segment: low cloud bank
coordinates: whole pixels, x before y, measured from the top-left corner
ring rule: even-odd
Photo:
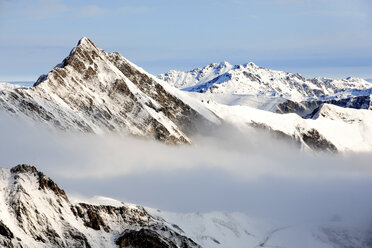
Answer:
[[[211,211],[217,210],[228,211],[238,211],[265,218],[291,219],[292,221],[319,218],[329,218],[336,215],[355,220],[369,221],[372,213],[372,198],[370,194],[372,187],[372,154],[315,154],[303,152],[286,142],[272,139],[267,133],[250,130],[239,132],[227,127],[221,128],[206,136],[193,137],[194,145],[173,147],[146,140],[136,139],[114,134],[103,136],[57,132],[40,125],[36,125],[0,114],[0,166],[9,168],[20,163],[32,164],[56,181],[63,188],[72,194],[88,196],[101,195],[171,211],[180,212]]]

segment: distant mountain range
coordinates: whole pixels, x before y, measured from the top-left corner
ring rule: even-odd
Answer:
[[[224,123],[229,123],[237,128],[248,127],[266,130],[272,134],[291,140],[304,149],[314,150],[341,151],[372,151],[372,140],[365,137],[372,137],[372,111],[371,102],[372,84],[362,79],[350,78],[339,80],[324,78],[306,79],[300,75],[263,68],[251,63],[243,65],[232,65],[226,62],[212,64],[186,72],[173,70],[155,77],[127,60],[118,53],[107,53],[99,48],[87,38],[82,38],[68,56],[47,74],[41,76],[32,87],[16,86],[9,84],[0,84],[0,109],[10,114],[32,119],[63,130],[99,133],[116,132],[151,138],[170,144],[192,143],[191,136],[202,133]]]
[[[370,99],[361,99],[371,94],[372,84],[363,79],[355,78],[349,78],[342,80],[337,80],[326,78],[319,78],[307,79],[298,74],[272,70],[260,67],[251,62],[244,65],[232,65],[226,61],[219,63],[213,63],[201,68],[197,68],[187,72],[172,70],[157,77],[184,91],[193,92],[204,93],[211,96],[220,103],[230,105],[244,105],[275,112],[295,112],[301,115],[307,114],[312,112],[314,108],[308,108],[307,111],[294,108],[288,104],[310,102],[314,103],[318,102],[317,107],[322,103],[330,103],[344,107],[369,109],[370,105]]]

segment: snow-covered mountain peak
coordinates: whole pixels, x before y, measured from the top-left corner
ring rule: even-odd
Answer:
[[[209,81],[216,77],[216,75],[220,75],[232,69],[234,66],[228,62],[224,61],[219,63],[212,63],[200,68],[196,68],[191,70],[187,72],[176,70],[171,70],[164,74],[159,75],[158,78],[167,82],[176,87],[181,89],[195,85],[201,82]]]
[[[120,132],[128,132],[136,136],[148,136],[171,144],[188,143],[192,141],[185,135],[196,129],[196,123],[208,123],[212,114],[200,102],[189,101],[185,94],[162,82],[127,60],[118,53],[107,53],[99,48],[87,38],[82,38],[65,59],[46,75],[42,75],[31,88],[5,91],[0,96],[0,108],[11,113],[17,113],[52,125],[62,129],[69,129],[87,132],[102,133],[113,131]]]
[[[102,61],[102,59],[106,53],[102,50],[97,47],[94,43],[87,38],[83,37],[78,41],[77,45],[73,48],[68,56],[60,63],[55,66],[52,71],[47,74],[41,75],[37,80],[34,85],[34,87],[45,81],[56,72],[61,74],[61,70],[58,69],[63,69],[68,66],[72,67],[72,69],[79,73],[84,73],[86,68],[88,74],[93,74],[97,67],[93,68],[89,67],[87,69],[87,65],[96,65],[95,60],[100,60],[105,63],[107,61]],[[57,82],[54,80],[50,80],[48,81]],[[62,73],[62,77],[65,75]]]
[[[77,46],[85,46],[94,45],[92,41],[88,38],[86,37],[82,37],[78,42]]]

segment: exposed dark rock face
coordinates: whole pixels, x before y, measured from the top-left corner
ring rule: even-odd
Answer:
[[[333,144],[320,135],[318,131],[314,129],[312,129],[302,134],[302,138],[305,144],[306,144],[312,149],[316,151],[322,151],[337,152],[337,149],[334,144]]]
[[[163,219],[150,215],[143,207],[123,204],[119,207],[100,205],[94,205],[82,203],[76,204],[71,204],[63,190],[49,178],[32,166],[22,164],[12,168],[7,176],[3,175],[0,180],[7,180],[7,186],[2,193],[5,201],[0,203],[2,210],[8,211],[9,216],[14,216],[13,220],[0,220],[0,246],[9,247],[84,247],[88,248],[95,247],[116,247],[120,244],[128,244],[134,247],[199,247],[195,242],[179,233],[177,228],[170,228],[171,224],[166,223]],[[122,238],[117,246],[114,241],[119,236]],[[10,221],[16,225],[8,225],[5,221]],[[25,243],[25,238],[33,240]],[[135,232],[142,229],[146,231]]]
[[[311,129],[306,131],[302,131],[298,130],[298,134],[291,136],[278,130],[275,130],[263,123],[252,122],[251,125],[253,127],[268,131],[274,138],[286,141],[290,144],[293,144],[298,147],[301,147],[301,141],[311,149],[315,151],[322,151],[334,153],[338,151],[335,145],[326,139],[315,129]]]
[[[13,233],[10,230],[0,219],[0,235],[1,235],[8,239],[13,239],[14,237]]]
[[[200,114],[178,98],[166,91],[161,84],[157,83],[156,79],[140,71],[134,67],[123,57],[118,53],[117,52],[109,54],[110,61],[130,80],[142,91],[160,104],[159,108],[154,106],[150,102],[148,106],[152,108],[157,112],[161,112],[168,118],[178,126],[181,130],[187,134],[191,134],[195,133],[197,129],[197,125],[210,125],[212,124],[208,121]]]
[[[171,241],[167,239],[162,237],[157,233],[153,231],[146,229],[141,229],[138,231],[134,230],[130,230],[126,232],[120,237],[116,240],[116,244],[120,247],[149,248],[176,248],[177,246]]]
[[[286,100],[286,101],[277,105],[276,113],[295,113],[305,118],[312,118],[317,109],[321,107],[324,103],[331,104],[338,106],[346,108],[363,109],[370,109],[371,103],[371,95],[363,95],[359,96],[355,96],[347,98],[338,99],[320,100],[313,100],[309,101],[295,102],[290,100]]]
[[[268,131],[271,136],[276,139],[282,140],[294,145],[299,148],[301,147],[301,144],[299,140],[295,136],[291,136],[281,131],[272,129],[271,127],[263,123],[252,122],[250,125],[255,128],[257,128],[263,130]]]

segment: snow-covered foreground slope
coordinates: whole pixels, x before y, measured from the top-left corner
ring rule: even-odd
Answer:
[[[251,62],[247,64],[234,66],[226,62],[221,63],[215,63],[186,72],[172,70],[157,77],[185,91],[202,93],[205,100],[214,100],[222,104],[231,105],[245,105],[271,111],[284,111],[284,105],[278,110],[277,105],[288,100],[294,102],[331,100],[335,94],[339,99],[347,99],[355,96],[349,90],[364,90],[372,88],[372,84],[362,79],[356,78],[349,78],[342,80],[337,80],[325,78],[321,78],[307,79],[298,74],[294,74],[281,71],[272,70],[260,67]],[[366,92],[360,91],[358,96],[364,95],[369,97],[365,101],[370,107],[370,92]],[[348,90],[350,94],[339,94]],[[365,106],[358,107],[355,104],[354,108],[365,108]],[[341,105],[345,103],[338,103]]]
[[[76,198],[70,201],[67,195],[49,178],[31,166],[19,165],[11,169],[0,169],[0,246],[5,247],[139,247],[143,248],[152,247],[164,248],[189,247],[221,248],[260,247],[316,248],[349,247],[358,248],[371,247],[371,236],[367,236],[369,231],[361,226],[354,226],[337,218],[332,221],[324,221],[314,220],[298,223],[277,222],[249,217],[245,214],[217,212],[184,214],[166,212],[125,203],[103,197],[96,197],[89,200]]]
[[[338,219],[331,221],[306,221],[293,223],[289,222],[276,222],[268,220],[253,218],[241,213],[212,212],[208,213],[201,213],[181,214],[164,212],[146,208],[151,214],[162,217],[169,223],[177,223],[177,226],[189,237],[196,241],[203,247],[214,248],[267,247],[306,248],[336,248],[340,247],[367,248],[372,246],[371,239],[366,229],[346,223]]]
[[[41,76],[33,87],[25,89],[11,89],[0,91],[0,109],[16,115],[28,117],[62,129],[99,133],[106,133],[112,131],[129,133],[136,136],[152,137],[167,143],[191,143],[187,135],[195,131],[199,123],[210,123],[219,121],[203,105],[162,81],[157,79],[124,58],[118,53],[107,53],[100,49],[87,38],[82,38],[67,58],[46,75]]]
[[[164,220],[150,215],[143,207],[122,203],[116,206],[102,205],[94,205],[82,203],[72,204],[63,190],[58,187],[53,181],[31,166],[19,165],[11,169],[0,169],[0,247],[132,247],[199,247],[195,242],[184,236],[176,229],[167,224]]]

